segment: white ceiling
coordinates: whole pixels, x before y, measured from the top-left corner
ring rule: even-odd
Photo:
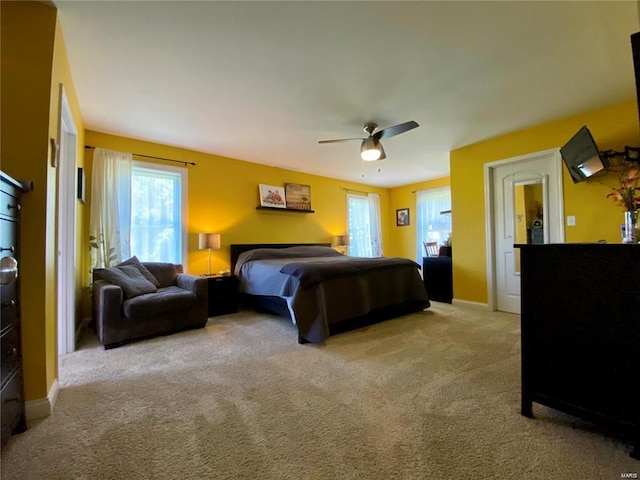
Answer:
[[[220,2],[154,1],[100,2],[56,1],[84,122],[88,129],[373,185],[391,187],[449,175],[449,150],[558,118],[635,98],[633,63],[629,35],[639,30],[637,2],[444,2],[250,1]],[[363,136],[363,123],[373,121],[384,127],[415,119],[421,127],[383,141],[388,159],[362,165],[358,142],[318,145],[319,140]]]

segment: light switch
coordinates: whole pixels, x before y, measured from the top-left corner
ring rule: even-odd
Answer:
[[[572,215],[568,216],[567,217],[567,226],[576,226],[576,217]]]

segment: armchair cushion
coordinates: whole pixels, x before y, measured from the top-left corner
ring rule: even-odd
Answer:
[[[133,265],[141,272],[143,276],[153,284],[157,288],[161,287],[159,283],[155,276],[142,264],[137,257],[138,256],[134,256],[119,264],[118,266],[129,265]]]
[[[130,299],[145,294],[153,293],[157,291],[156,286],[146,279],[140,271],[135,265],[117,265],[119,266],[107,268],[101,271],[101,277],[108,282],[121,287],[124,293],[124,297]]]
[[[149,262],[144,264],[152,275],[157,279],[159,288],[171,286],[175,286],[177,281],[177,276],[182,270],[182,266],[169,263],[153,262]]]
[[[126,317],[133,318],[146,318],[164,315],[174,312],[181,311],[186,311],[192,307],[196,301],[196,294],[191,291],[175,286],[160,288],[156,292],[127,299],[123,303],[123,309]]]

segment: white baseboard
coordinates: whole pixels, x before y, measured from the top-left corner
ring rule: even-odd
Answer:
[[[452,301],[452,304],[457,306],[461,306],[473,308],[482,310],[487,311],[491,311],[488,304],[485,303],[475,302],[465,300],[455,299],[455,297]]]
[[[27,421],[48,417],[52,412],[58,396],[59,388],[59,384],[57,379],[55,379],[49,392],[46,398],[26,402],[25,407],[25,414]]]

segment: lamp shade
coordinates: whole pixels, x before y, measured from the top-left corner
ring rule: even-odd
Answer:
[[[349,235],[345,235],[340,235],[336,236],[336,246],[342,247],[343,246],[348,246],[349,244]]]
[[[361,145],[361,158],[365,161],[375,161],[384,159],[386,156],[383,148],[381,143],[374,137],[369,137],[363,141]]]
[[[220,249],[220,234],[216,233],[199,233],[199,249]]]

